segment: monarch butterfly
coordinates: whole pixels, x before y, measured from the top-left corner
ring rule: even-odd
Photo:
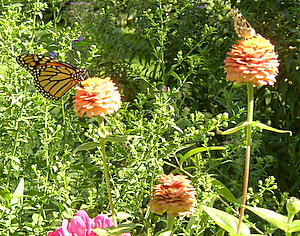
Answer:
[[[57,100],[62,96],[75,85],[79,82],[84,80],[87,76],[87,72],[86,69],[79,69],[71,65],[64,62],[59,61],[51,57],[33,54],[25,54],[17,57],[17,62],[22,66],[26,68],[34,77],[35,86],[42,95],[47,98]]]
[[[254,36],[258,35],[255,30],[254,30],[250,24],[243,16],[239,11],[238,9],[234,8],[230,10],[231,15],[233,19],[234,23],[235,30],[239,37],[241,37],[245,39],[254,37]]]

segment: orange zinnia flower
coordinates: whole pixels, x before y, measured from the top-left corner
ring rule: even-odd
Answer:
[[[154,188],[153,194],[149,203],[150,210],[155,213],[161,215],[165,212],[172,217],[182,215],[187,216],[191,216],[195,206],[196,202],[196,193],[194,188],[191,184],[191,181],[187,179],[187,177],[183,175],[178,175],[174,176],[173,174],[167,175],[163,174],[159,179],[162,184],[155,185]]]
[[[74,110],[78,116],[82,116],[86,113],[87,117],[97,116],[99,115],[104,117],[106,115],[115,112],[120,108],[121,104],[121,98],[118,89],[115,85],[111,78],[107,77],[103,79],[98,77],[89,78],[81,83],[82,87],[75,87],[77,93],[74,98]]]
[[[273,85],[276,81],[275,77],[278,73],[278,69],[279,63],[277,59],[277,55],[274,50],[274,45],[271,44],[269,40],[266,39],[259,35],[254,36],[254,37],[242,40],[235,44],[230,52],[227,53],[228,57],[224,60],[225,66],[225,72],[227,72],[226,78],[230,81],[234,81],[241,84],[251,82],[254,86],[265,85]]]

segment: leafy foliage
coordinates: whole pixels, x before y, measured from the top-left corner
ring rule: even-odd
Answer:
[[[90,76],[99,75],[112,76],[123,94],[123,105],[120,111],[105,120],[114,135],[133,135],[138,137],[122,142],[108,142],[107,149],[113,194],[117,210],[130,213],[132,222],[139,223],[132,235],[153,235],[164,228],[166,219],[149,213],[147,208],[150,192],[156,178],[163,173],[179,173],[189,175],[197,190],[199,203],[224,207],[229,211],[236,212],[235,206],[228,206],[218,198],[229,201],[241,195],[244,158],[242,138],[245,132],[224,137],[214,132],[243,121],[245,114],[245,89],[226,82],[223,67],[225,54],[236,39],[228,12],[231,6],[238,7],[257,31],[275,44],[281,61],[281,67],[278,82],[274,88],[261,87],[256,90],[256,119],[273,127],[292,130],[294,136],[255,132],[253,139],[253,154],[250,183],[252,187],[250,203],[267,208],[278,207],[280,212],[287,196],[281,192],[286,191],[291,195],[299,194],[300,175],[299,154],[299,79],[299,2],[295,0],[283,1],[242,1],[238,4],[234,1],[209,0],[202,3],[193,0],[143,1],[80,1],[68,2],[63,0],[33,1],[1,1],[0,28],[0,149],[0,228],[4,235],[44,235],[58,226],[63,218],[71,218],[77,209],[86,209],[91,217],[108,211],[108,200],[103,180],[101,154],[98,149],[73,151],[83,143],[100,141],[96,120],[76,117],[72,109],[72,91],[57,102],[49,102],[36,92],[29,74],[15,63],[15,57],[25,52],[47,55],[55,52],[59,59],[89,70]],[[219,230],[199,208],[193,217],[176,222],[174,231],[180,235],[211,235]],[[196,152],[195,148],[206,148],[215,146],[227,149]],[[24,179],[24,191],[17,198],[14,194]],[[278,189],[273,188],[276,179],[278,183]],[[272,175],[277,178],[268,180]]]

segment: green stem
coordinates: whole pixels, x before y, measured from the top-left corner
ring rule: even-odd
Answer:
[[[287,224],[291,227],[293,222],[294,214],[292,214],[288,213],[288,220]],[[285,234],[286,232],[286,236],[292,236],[292,233],[286,231]]]
[[[110,184],[109,179],[109,172],[107,162],[107,158],[105,150],[106,139],[104,138],[100,138],[100,144],[102,156],[103,165],[104,171],[104,175],[106,186],[108,196],[109,200],[109,204],[111,209],[112,219],[113,222],[115,227],[117,227],[117,219],[112,197]],[[99,125],[102,125],[102,119],[98,119]]]
[[[292,236],[292,233],[286,232],[286,236]]]
[[[244,217],[244,212],[246,203],[248,184],[249,180],[250,160],[251,149],[252,137],[251,139],[252,127],[251,123],[253,120],[253,112],[254,108],[253,91],[253,87],[252,83],[248,83],[247,86],[247,92],[248,96],[247,103],[247,120],[248,124],[246,130],[246,157],[245,161],[244,178],[243,194],[242,199],[242,204],[240,210],[239,224],[238,225],[237,234],[240,234],[242,222]]]
[[[45,99],[44,98],[45,104],[45,114],[44,135],[44,153],[46,161],[46,166],[50,169],[51,169],[50,165],[49,152],[48,144],[49,144],[48,132],[49,124],[48,125],[49,119],[48,117],[49,113],[48,108],[49,104],[47,100]]]
[[[8,156],[8,159],[4,161],[4,166],[8,166],[7,170],[8,175],[7,176],[7,180],[6,184],[7,188],[9,187],[10,183],[11,176],[12,174],[11,170],[12,166],[12,163],[16,154],[17,148],[18,147],[20,143],[19,142],[20,124],[23,112],[24,104],[23,100],[22,102],[21,100],[21,106],[19,110],[18,111],[17,117],[15,121],[15,126],[14,131],[15,129],[14,141],[12,151],[13,149],[11,156]]]
[[[172,216],[167,215],[167,230],[170,230],[172,232],[173,231],[173,227],[175,222],[175,217],[170,217]],[[173,235],[173,233],[169,234],[172,235]]]
[[[53,12],[54,26],[54,32],[57,33],[57,22],[56,11],[56,7],[53,6]]]

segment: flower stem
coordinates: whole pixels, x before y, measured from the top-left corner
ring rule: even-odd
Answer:
[[[251,83],[247,83],[247,93],[248,97],[247,102],[247,120],[248,124],[246,128],[246,157],[245,161],[244,178],[243,193],[242,200],[242,204],[240,209],[240,213],[239,222],[237,230],[237,234],[240,234],[242,222],[244,217],[244,213],[247,197],[247,193],[249,177],[250,161],[251,146],[252,140],[251,136],[252,130],[253,112],[254,108],[253,91],[253,84]]]
[[[167,215],[167,230],[170,230],[172,233],[174,224],[175,220],[175,217],[170,217],[172,216]],[[173,233],[169,234],[172,235],[173,235]]]
[[[100,138],[100,145],[102,156],[103,165],[105,182],[106,183],[106,187],[109,200],[109,204],[111,209],[112,220],[114,224],[115,227],[117,227],[117,219],[115,210],[112,197],[110,184],[109,179],[109,172],[107,162],[107,158],[105,150],[106,139],[104,138]],[[100,117],[98,120],[100,126],[104,125],[103,124],[103,121]]]
[[[288,221],[287,223],[291,228],[292,226],[294,216],[294,214],[290,214],[288,211]],[[292,233],[291,233],[287,231],[285,231],[286,235],[287,236],[292,236]]]

